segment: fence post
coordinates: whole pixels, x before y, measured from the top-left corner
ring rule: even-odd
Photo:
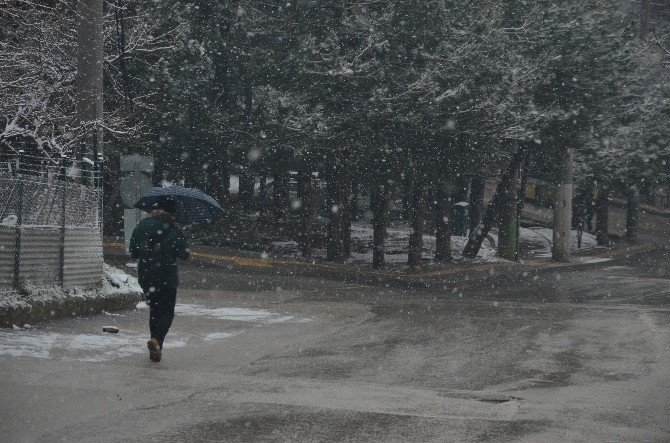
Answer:
[[[92,158],[93,164],[92,171],[92,175],[90,183],[91,186],[94,187],[97,185],[97,178],[96,171],[98,164],[97,165],[98,159],[98,131],[97,124],[93,125],[92,146]]]
[[[62,154],[60,161],[61,198],[61,216],[60,239],[59,262],[59,281],[62,288],[64,285],[64,271],[65,249],[65,237],[66,215],[66,207],[67,185],[66,168],[67,158]]]
[[[19,281],[21,250],[21,233],[23,206],[24,180],[23,181],[22,164],[24,151],[19,149],[16,165],[16,177],[18,181],[18,185],[19,193],[18,192],[17,218],[15,232],[15,250],[13,280],[13,286],[16,290],[19,285]]]
[[[79,179],[82,185],[86,185],[86,162],[83,160],[86,156],[86,130],[84,126],[84,122],[81,122],[80,130],[80,134],[83,134],[81,141],[79,143],[79,155],[77,156],[77,160],[79,163]]]
[[[97,180],[96,189],[98,194],[97,197],[97,201],[98,207],[97,214],[99,222],[98,224],[101,234],[103,230],[103,212],[104,208],[103,201],[104,194],[103,189],[104,182],[103,177],[103,167],[104,157],[102,153],[97,154],[96,168],[96,172]]]

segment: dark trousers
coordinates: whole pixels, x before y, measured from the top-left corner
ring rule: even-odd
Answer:
[[[149,322],[151,338],[156,338],[162,350],[164,339],[168,332],[173,320],[176,301],[176,288],[167,287],[158,289],[151,292],[145,292],[150,308],[150,318]]]

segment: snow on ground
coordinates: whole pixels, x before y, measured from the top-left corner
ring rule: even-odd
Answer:
[[[553,236],[553,231],[551,228],[539,227],[530,227],[528,228],[521,228],[520,232],[522,242],[532,245],[529,255],[537,257],[551,257],[551,247]],[[582,240],[581,247],[578,247],[578,232],[574,229],[571,233],[571,248],[573,253],[580,251],[592,249],[598,246],[596,236],[587,232],[582,232]]]
[[[61,331],[54,332],[27,325],[23,328],[17,327],[0,331],[0,357],[29,357],[33,358],[71,360],[94,362],[107,361],[146,353],[146,342],[148,338],[148,330],[139,331],[120,326],[120,332],[113,334],[103,332],[83,334],[69,333]],[[176,316],[188,316],[253,323],[257,326],[267,326],[280,323],[304,323],[312,320],[308,318],[298,318],[264,310],[238,307],[210,308],[194,304],[177,304],[175,310]],[[237,335],[242,332],[213,332],[201,337],[196,334],[186,334],[171,330],[166,339],[166,347],[177,348],[186,346],[190,337],[206,341],[221,341]],[[142,302],[138,305],[139,310],[147,310],[146,303]],[[142,324],[146,323],[146,314],[142,314]]]
[[[237,308],[233,307],[227,308],[208,308],[203,306],[192,304],[180,304],[178,303],[175,308],[175,315],[181,315],[201,317],[212,318],[222,320],[249,321],[255,321],[268,318],[274,315],[270,312],[265,310],[255,310],[243,308]]]
[[[386,263],[406,263],[408,258],[407,251],[410,233],[409,225],[403,222],[398,222],[390,225],[387,230],[386,249]],[[352,257],[353,261],[372,262],[373,228],[366,224],[358,222],[352,224]],[[493,262],[502,260],[496,254],[496,250],[492,248],[490,242],[484,242],[477,256],[477,261]],[[422,257],[429,260],[434,257],[436,245],[436,237],[432,235],[423,235],[423,246]],[[452,236],[451,246],[453,258],[461,258],[461,253],[467,242],[467,237]]]
[[[618,265],[614,266],[609,266],[601,269],[601,271],[613,271],[626,270],[631,268],[628,266],[623,266]]]
[[[256,310],[252,309],[235,307],[211,308],[194,304],[182,304],[178,303],[175,308],[175,315],[180,315],[209,318],[220,320],[227,320],[247,322],[260,322],[268,324],[291,322],[305,322],[310,319],[299,319],[292,316],[285,316],[265,310]]]
[[[386,262],[392,264],[402,264],[407,262],[407,250],[409,241],[410,227],[406,222],[393,222],[387,230],[386,249]],[[372,263],[373,229],[369,222],[363,221],[352,222],[351,233],[352,240],[351,257],[351,262]],[[535,257],[551,257],[551,246],[553,231],[548,228],[538,227],[520,228],[521,242],[528,247],[529,255]],[[497,254],[498,233],[497,229],[493,229],[483,244],[475,261],[482,262],[497,262],[504,261]],[[596,237],[592,234],[583,232],[581,249],[577,247],[577,231],[572,231],[572,248],[573,252],[591,249],[597,246]],[[298,244],[293,240],[273,242],[271,248],[273,252],[290,255],[298,256]],[[434,257],[436,245],[436,239],[434,235],[423,235],[423,258],[429,260]],[[460,236],[452,236],[451,242],[452,256],[456,259],[462,259],[461,254],[469,238]],[[326,252],[322,249],[317,249],[313,251],[314,258],[325,258]]]
[[[594,264],[606,262],[610,261],[613,259],[604,257],[596,258],[582,257],[581,256],[580,261],[585,264]]]
[[[103,264],[103,271],[104,277],[102,285],[102,295],[107,295],[117,293],[141,293],[142,290],[136,278],[119,269],[106,264]]]
[[[15,308],[29,308],[32,304],[43,303],[55,300],[63,300],[71,298],[85,299],[102,297],[103,298],[118,294],[141,293],[142,291],[138,283],[136,278],[129,275],[117,268],[104,264],[103,267],[103,277],[100,286],[86,289],[76,288],[66,291],[56,285],[52,286],[38,286],[28,283],[25,288],[25,293],[20,293],[11,290],[5,291],[0,291],[0,309]]]
[[[407,250],[410,230],[408,225],[404,222],[393,222],[387,230],[385,259],[388,264],[401,264],[407,262]],[[369,222],[359,221],[352,223],[351,230],[352,245],[350,262],[367,263],[372,263],[373,230]],[[294,240],[272,242],[271,247],[272,252],[299,257],[298,245]],[[485,241],[480,250],[476,260],[489,262],[502,261],[496,255],[496,251],[489,242]],[[436,240],[434,235],[423,235],[423,258],[430,260],[434,256]],[[467,242],[467,237],[452,236],[452,254],[455,259],[461,258],[461,252]],[[326,250],[317,248],[311,252],[314,258],[326,258]]]
[[[146,334],[135,331],[121,332],[117,334],[77,334],[55,333],[36,330],[8,331],[0,331],[0,356],[41,358],[45,359],[58,358],[66,360],[97,362],[127,357],[133,355],[146,353]],[[173,348],[186,346],[187,340],[177,334],[171,334],[166,340],[166,346]]]
[[[233,336],[237,335],[236,333],[220,332],[216,332],[218,333],[213,333],[207,334],[204,338],[205,341],[213,341],[225,339]]]

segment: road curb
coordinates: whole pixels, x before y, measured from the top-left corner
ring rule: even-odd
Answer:
[[[670,218],[670,211],[665,210],[661,209],[648,205],[644,204],[639,204],[639,210],[640,212],[662,217]],[[611,205],[621,209],[626,209],[628,205],[627,201],[622,199],[610,199],[610,203]]]
[[[548,260],[536,261],[531,260],[519,263],[512,263],[506,268],[501,267],[497,268],[489,267],[484,274],[474,275],[464,272],[459,275],[462,279],[473,283],[494,282],[508,279],[525,278],[553,273],[568,272],[578,270],[594,269],[599,267],[608,266],[620,259],[628,258],[650,252],[657,249],[650,244],[642,244],[615,250],[609,250],[601,254],[588,256],[575,256],[572,261],[561,263]],[[434,280],[424,280],[424,287],[429,287],[444,284],[444,280],[432,279]]]
[[[427,288],[446,283],[455,283],[459,281],[487,281],[493,279],[516,277],[527,275],[539,275],[547,272],[568,271],[583,268],[598,267],[615,260],[649,252],[655,248],[650,243],[631,245],[624,245],[607,250],[599,254],[584,256],[574,256],[572,261],[566,263],[554,262],[549,259],[531,259],[520,262],[470,263],[463,265],[457,264],[436,270],[425,270],[421,272],[393,272],[368,269],[350,265],[277,258],[260,258],[220,255],[209,252],[191,251],[192,259],[220,267],[227,267],[234,273],[234,266],[243,269],[254,268],[256,271],[276,275],[296,275],[363,284],[382,285],[392,287],[417,288]],[[106,243],[106,247],[119,248],[121,244]]]
[[[73,316],[83,316],[100,314],[103,310],[110,312],[134,308],[142,298],[142,294],[136,293],[120,293],[118,294],[87,296],[68,296],[60,298],[41,300],[32,300],[28,298],[19,306],[6,306],[0,308],[0,327],[10,327],[14,325],[21,326],[25,324],[31,324]]]

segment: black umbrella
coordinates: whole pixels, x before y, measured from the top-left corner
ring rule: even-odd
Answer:
[[[178,222],[182,224],[190,224],[218,218],[224,211],[215,199],[194,188],[186,188],[179,186],[170,186],[168,187],[155,187],[150,190],[135,203],[134,207],[147,212],[156,209],[160,201],[167,198],[176,202],[177,208],[175,215]]]

